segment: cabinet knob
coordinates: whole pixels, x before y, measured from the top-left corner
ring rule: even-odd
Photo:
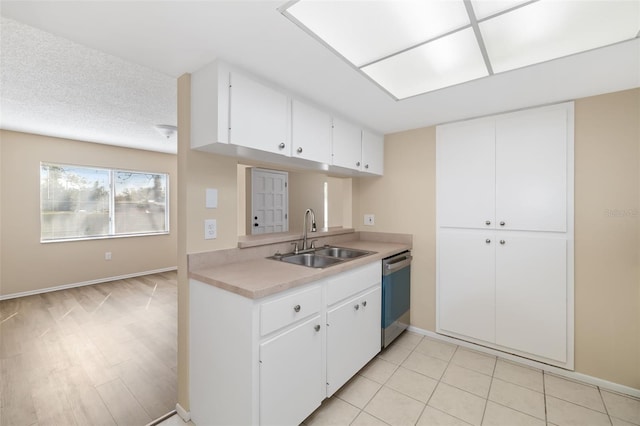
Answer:
[[[503,221],[501,221],[500,224],[500,226],[505,226],[505,222]]]
[[[366,163],[364,167],[366,168],[364,169],[366,169],[370,168],[369,167],[368,163],[367,165]]]
[[[367,303],[367,301],[363,301],[362,304],[363,307],[366,307]]]
[[[357,161],[356,166],[360,167],[361,163],[359,161],[358,163]]]
[[[500,240],[500,244],[503,245],[507,242],[504,240]]]
[[[487,239],[485,240],[486,244],[490,244],[491,242],[491,240],[489,239]]]
[[[301,306],[299,305],[295,305],[293,308],[295,312],[300,312],[301,308]]]
[[[359,310],[360,307],[359,304],[356,304],[354,307],[355,310]]]
[[[300,146],[297,150],[298,155],[299,154],[303,152],[302,146],[301,148]]]
[[[278,147],[280,148],[278,149],[284,149],[285,147],[285,143],[280,143]]]
[[[491,225],[491,221],[489,220],[488,220],[484,223],[488,226]]]
[[[318,324],[314,326],[314,329],[317,333],[320,329],[322,327]]]

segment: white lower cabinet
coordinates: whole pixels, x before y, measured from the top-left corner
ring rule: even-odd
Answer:
[[[456,337],[467,338],[549,363],[564,367],[569,361],[568,316],[567,239],[560,235],[535,233],[520,233],[516,235],[512,232],[441,229],[439,233],[438,264],[438,331]]]
[[[190,283],[190,398],[191,418],[196,425],[298,425],[319,406],[324,398],[331,395],[381,350],[381,263],[377,261],[322,280],[261,299],[250,299],[192,279]]]
[[[327,398],[332,395],[352,377],[370,360],[380,351],[381,343],[381,315],[381,287],[377,286],[361,295],[357,296],[329,309],[327,315]]]
[[[322,383],[322,371],[320,367],[322,360],[322,343],[320,314],[260,344],[260,396],[260,425],[277,425],[298,424],[319,406],[325,395]]]
[[[439,329],[466,336],[471,336],[487,342],[493,342],[495,338],[495,270],[494,263],[495,253],[494,248],[495,244],[492,240],[492,232],[457,232],[453,230],[449,230],[440,232],[438,251],[439,260],[438,264],[439,284],[438,298],[439,314]]]

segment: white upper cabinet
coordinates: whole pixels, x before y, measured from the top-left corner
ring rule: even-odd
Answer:
[[[334,117],[333,122],[332,155],[333,153],[332,165],[355,170],[361,170],[362,162],[362,147],[361,143],[362,139],[362,132],[361,128],[340,118]]]
[[[329,114],[297,100],[292,99],[291,115],[292,119],[291,128],[292,135],[291,156],[319,162],[326,164],[331,164],[331,152],[332,120]]]
[[[437,127],[438,226],[449,227],[565,232],[567,228],[567,194],[569,111],[562,105],[466,122]]]
[[[384,139],[382,135],[373,133],[367,130],[362,130],[362,171],[376,175],[383,175],[384,151]]]
[[[312,170],[327,171],[327,165],[335,175],[383,175],[383,137],[365,131],[364,137],[361,127],[338,118],[332,118],[331,114],[320,110],[295,98],[285,90],[254,77],[222,61],[216,61],[191,74],[191,148],[222,155],[244,158],[268,163]]]
[[[493,119],[481,119],[452,125],[438,126],[436,130],[437,136],[436,153],[437,157],[436,168],[438,190],[437,195],[438,225],[442,227],[493,228],[495,212],[495,125]]]
[[[568,113],[566,108],[545,108],[545,109],[510,115],[496,120],[496,214],[497,228],[502,229],[551,231],[564,232],[567,228],[567,143]]]
[[[289,107],[287,96],[275,90],[261,84],[237,72],[232,72],[230,76],[229,142],[233,144],[288,156],[290,152],[288,127]]]
[[[384,151],[384,140],[382,136],[369,131],[342,119],[334,117],[333,122],[332,155],[332,165],[339,168],[348,169],[374,175],[383,175]]]

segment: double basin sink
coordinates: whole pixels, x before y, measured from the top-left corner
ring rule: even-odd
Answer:
[[[339,264],[347,261],[372,254],[375,252],[339,247],[329,246],[325,246],[305,253],[299,253],[277,254],[267,258],[294,264],[314,268],[323,268]]]

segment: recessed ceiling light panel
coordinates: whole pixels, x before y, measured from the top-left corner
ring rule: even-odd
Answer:
[[[629,1],[547,1],[536,2],[479,23],[479,27],[493,68],[496,73],[515,69],[589,50],[634,38],[640,29],[640,4],[637,0]]]
[[[361,70],[397,98],[400,99],[454,85],[464,82],[487,76],[488,72],[472,29],[468,28],[449,35],[363,68]]]
[[[634,0],[338,0],[299,0],[283,6],[282,13],[314,36],[397,99],[402,99],[490,75],[520,68],[629,40],[637,37],[640,30],[640,0]]]
[[[296,19],[337,52],[357,67],[365,65],[402,50],[409,48],[457,29],[470,24],[463,0],[400,0],[390,1],[299,1],[287,9],[286,13]]]

